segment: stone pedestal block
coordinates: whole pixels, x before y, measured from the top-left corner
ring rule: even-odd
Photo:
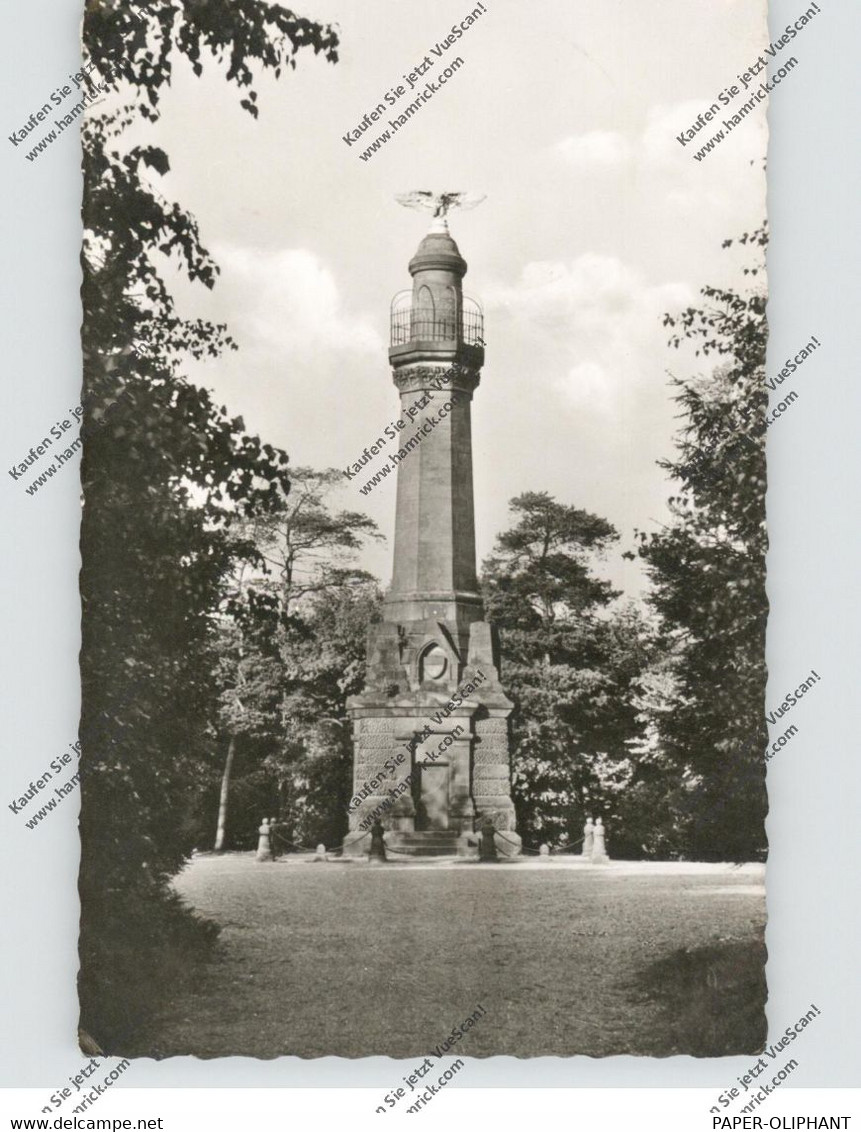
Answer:
[[[356,831],[352,831],[347,833],[344,839],[342,849],[342,856],[359,858],[368,856],[370,851],[370,842],[371,844],[370,832],[366,833]]]

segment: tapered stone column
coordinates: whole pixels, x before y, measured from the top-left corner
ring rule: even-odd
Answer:
[[[349,701],[354,741],[354,794],[366,793],[351,815],[344,853],[368,852],[367,823],[376,812],[390,831],[387,845],[405,852],[456,851],[458,840],[473,832],[477,813],[492,814],[497,829],[506,831],[512,853],[519,849],[510,786],[508,719],[513,706],[500,685],[498,645],[485,616],[477,584],[470,411],[484,360],[483,322],[479,306],[463,296],[462,282],[467,266],[444,223],[436,222],[408,266],[414,285],[393,302],[390,363],[401,406],[401,419],[409,421],[396,442],[403,446],[390,456],[398,472],[392,584],[385,598],[382,623],[370,628],[366,689]]]

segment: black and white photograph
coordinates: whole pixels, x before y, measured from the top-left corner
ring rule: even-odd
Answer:
[[[9,428],[7,497],[34,517],[64,490],[74,506],[74,608],[65,623],[81,699],[67,742],[7,766],[8,825],[28,855],[65,822],[69,835],[54,856],[75,915],[63,938],[64,1029],[80,1068],[33,1112],[92,1121],[147,1081],[216,1089],[222,1065],[253,1074],[296,1058],[310,1085],[332,1058],[365,1094],[361,1120],[438,1112],[503,1057],[521,1086],[542,1059],[645,1066],[728,1066],[699,1104],[702,1128],[754,1128],[799,1081],[803,1055],[840,1011],[824,984],[788,978],[795,946],[828,967],[821,919],[808,912],[809,940],[781,926],[793,891],[771,866],[776,847],[821,863],[823,898],[855,872],[843,846],[851,793],[816,761],[849,753],[815,726],[849,696],[829,651],[792,647],[782,618],[805,605],[832,642],[840,622],[784,579],[787,516],[817,504],[772,493],[808,460],[798,429],[823,427],[816,393],[836,367],[834,330],[822,318],[779,320],[788,270],[773,152],[776,107],[802,81],[812,48],[834,32],[832,5],[803,0],[777,22],[764,0],[364,0],[306,0],[297,11],[271,0],[85,0],[78,17],[80,61],[40,96],[9,101],[8,157],[33,181],[67,148],[80,158],[79,258],[63,284],[78,305],[80,393],[44,401],[44,425]],[[807,566],[809,593],[838,589],[814,569],[829,532],[790,551]],[[785,793],[791,767],[811,803]],[[801,256],[792,278],[820,270]]]
[[[738,4],[730,27],[722,3],[661,3],[545,5],[539,23],[523,4],[375,5],[300,17],[267,3],[90,7],[85,21],[82,90],[105,86],[85,112],[81,813],[81,1030],[103,1050],[125,1056],[456,1056],[758,1054],[765,1043],[765,456],[766,410],[765,154],[768,51],[792,74],[791,43],[770,43],[761,1]],[[714,105],[701,109],[692,93],[703,81],[680,27],[711,20]],[[717,176],[704,173],[715,146],[731,152]],[[774,754],[793,738],[788,703]],[[793,695],[815,694],[818,673],[810,671]],[[813,5],[798,18],[798,34],[821,15]],[[819,343],[798,341],[800,364]]]

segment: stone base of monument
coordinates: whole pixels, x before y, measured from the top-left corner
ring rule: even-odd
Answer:
[[[397,860],[409,857],[452,857],[457,855],[459,836],[457,830],[430,830],[424,831],[394,830],[389,832],[386,841],[387,847],[392,850]]]
[[[410,858],[455,857],[479,860],[479,834],[471,832],[458,834],[456,830],[409,831],[389,830],[386,835],[385,841],[389,860],[404,861]],[[356,830],[345,835],[341,857],[367,858],[370,851],[370,835]],[[521,838],[514,832],[495,833],[495,842],[497,853],[500,857],[518,857],[521,853]]]
[[[409,830],[390,830],[386,834],[385,843],[390,860],[403,861],[413,857],[453,857],[458,855],[459,836],[456,830],[413,831]],[[370,852],[370,835],[356,830],[345,835],[342,851],[342,857],[367,857]]]
[[[520,856],[522,849],[522,841],[519,835],[511,831],[497,832],[494,837],[497,856],[503,858],[511,858]],[[460,858],[480,860],[480,836],[478,832],[472,833],[467,832],[460,835],[457,842],[457,856]]]
[[[354,831],[347,833],[344,839],[342,849],[342,857],[352,857],[359,858],[368,856],[370,851],[371,837],[369,832]]]
[[[495,835],[495,842],[498,855],[502,857],[516,857],[521,855],[522,849],[522,838],[514,832],[506,830],[506,831],[497,831]]]

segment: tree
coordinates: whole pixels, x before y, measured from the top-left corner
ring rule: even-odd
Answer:
[[[675,459],[661,462],[679,484],[670,500],[671,522],[657,534],[641,534],[639,553],[647,564],[653,587],[650,602],[661,617],[663,638],[677,691],[674,709],[653,718],[677,784],[672,796],[673,836],[678,850],[701,857],[743,859],[765,852],[764,722],[766,597],[765,580],[766,529],[765,524],[766,294],[760,278],[767,235],[765,227],[739,239],[747,260],[743,271],[751,285],[745,290],[705,287],[702,306],[688,308],[678,319],[666,316],[674,348],[693,346],[693,357],[713,358],[717,363],[710,372],[673,379],[682,420]]]
[[[267,761],[281,785],[279,815],[294,844],[312,846],[321,842],[331,847],[340,844],[347,830],[347,809],[352,793],[352,728],[346,708],[347,699],[365,689],[366,638],[370,624],[381,619],[382,594],[375,581],[368,580],[354,586],[345,586],[333,594],[313,599],[307,622],[309,632],[302,650],[293,651],[290,660],[297,677],[283,703],[286,743]]]
[[[333,596],[344,587],[369,581],[372,576],[356,567],[354,558],[366,539],[377,540],[382,538],[374,521],[362,513],[348,510],[332,512],[327,498],[343,483],[343,475],[337,468],[318,471],[303,467],[292,470],[292,493],[282,498],[276,506],[237,521],[237,528],[254,548],[261,568],[257,575],[249,577],[249,593],[258,603],[265,602],[277,610],[282,622],[302,617],[310,599]]]
[[[585,812],[605,813],[632,773],[627,744],[638,729],[629,689],[646,661],[647,633],[641,617],[630,607],[608,611],[618,593],[593,573],[594,562],[619,536],[610,523],[590,513],[555,501],[547,492],[523,494],[510,502],[516,525],[498,537],[494,553],[484,564],[483,585],[489,617],[500,627],[504,684],[517,705],[512,718],[513,782],[519,829],[531,840],[577,840]]]
[[[291,492],[265,513],[235,519],[236,532],[246,542],[246,556],[238,567],[227,603],[220,641],[221,728],[227,751],[219,803],[220,848],[225,847],[229,784],[238,747],[242,753],[243,773],[248,805],[240,820],[247,836],[257,828],[261,815],[278,812],[293,839],[324,838],[332,845],[340,836],[338,799],[349,791],[351,752],[345,705],[347,696],[361,689],[364,677],[364,644],[368,623],[378,617],[381,596],[373,577],[356,566],[355,557],[366,541],[382,538],[372,520],[359,512],[332,509],[330,498],[344,480],[336,469],[295,468],[291,475]]]
[[[138,115],[154,121],[177,54],[185,55],[200,75],[205,57],[226,65],[226,78],[245,94],[241,105],[257,116],[252,65],[275,70],[295,66],[295,55],[305,46],[336,61],[337,35],[330,29],[260,0],[157,0],[136,9],[110,0],[87,0],[84,24],[84,55],[125,103],[118,108],[89,112],[83,125],[84,177],[83,309],[84,413],[82,556],[82,695],[81,1024],[110,1052],[138,1025],[160,975],[180,969],[164,961],[168,942],[189,948],[198,932],[171,896],[167,885],[193,844],[187,797],[218,774],[212,760],[218,689],[214,677],[213,644],[225,579],[242,549],[230,528],[232,516],[262,514],[288,492],[287,455],[245,434],[244,425],[181,376],[184,359],[214,356],[231,344],[224,327],[179,318],[166,278],[177,264],[190,280],[213,286],[218,268],[203,246],[195,220],[178,204],[165,200],[153,183],[169,171],[169,156],[159,147],[126,142],[126,129]]]

